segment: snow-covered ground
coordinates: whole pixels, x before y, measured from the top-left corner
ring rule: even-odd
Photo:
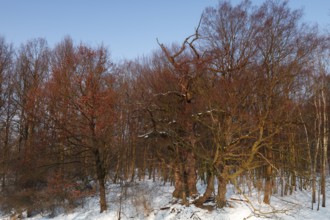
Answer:
[[[110,185],[108,189],[108,211],[100,214],[99,209],[98,197],[96,196],[87,199],[83,206],[76,209],[69,213],[57,215],[54,220],[79,220],[96,219],[100,220],[117,219],[135,219],[158,220],[173,220],[177,219],[210,220],[214,219],[218,220],[269,219],[281,219],[285,220],[302,219],[306,220],[310,219],[323,220],[330,219],[330,206],[325,208],[320,207],[319,211],[316,210],[316,204],[313,211],[311,208],[311,195],[309,191],[295,191],[292,195],[283,197],[273,195],[271,199],[271,207],[262,203],[262,194],[254,193],[249,197],[245,197],[235,192],[233,187],[229,184],[227,193],[228,203],[228,207],[211,211],[197,208],[193,205],[188,206],[190,207],[183,206],[172,200],[171,194],[173,190],[173,186],[155,181],[147,180],[134,183],[127,183],[125,187],[120,187],[120,185]],[[41,220],[50,219],[47,216],[37,215],[29,220]],[[206,185],[199,184],[198,188],[202,193]],[[330,190],[328,190],[327,202],[330,201]],[[10,216],[3,216],[2,219],[10,219]]]

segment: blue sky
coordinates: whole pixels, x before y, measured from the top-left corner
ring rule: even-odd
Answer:
[[[0,35],[4,36],[7,42],[11,42],[18,46],[28,40],[39,37],[45,38],[51,47],[62,40],[67,35],[71,36],[75,42],[84,42],[93,46],[103,44],[109,48],[113,58],[117,60],[124,58],[129,59],[148,54],[153,50],[158,48],[156,37],[163,43],[181,42],[187,36],[193,33],[194,29],[197,25],[201,14],[204,8],[208,6],[216,6],[219,0],[92,0],[0,0]],[[291,8],[304,8],[304,21],[312,23],[319,23],[321,29],[329,28],[330,20],[330,0],[289,0]],[[260,4],[264,0],[252,0],[253,4]],[[231,0],[234,4],[241,1],[237,0]]]

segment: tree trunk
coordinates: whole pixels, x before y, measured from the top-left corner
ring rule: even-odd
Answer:
[[[173,193],[172,192],[173,197],[177,198],[181,198],[182,194],[182,193],[184,190],[184,183],[182,171],[182,165],[181,163],[177,163],[176,165],[175,163],[173,170],[174,168],[174,185],[175,189]]]
[[[314,101],[314,105],[316,113],[315,127],[316,145],[313,161],[312,166],[312,203],[316,203],[316,174],[317,160],[321,142],[321,111],[321,102],[320,97],[316,95]]]
[[[131,151],[132,155],[131,164],[130,170],[131,168],[131,182],[133,182],[135,178],[135,171],[136,155],[136,145],[135,140],[132,144],[131,149],[132,153]]]
[[[267,165],[266,170],[265,186],[264,191],[264,197],[263,202],[266,204],[270,204],[270,199],[272,187],[271,181],[272,167],[269,165]]]
[[[3,150],[4,154],[3,155],[3,165],[2,170],[3,168],[2,185],[2,189],[4,192],[6,185],[6,181],[7,169],[8,169],[7,165],[8,161],[9,145],[9,132],[10,126],[9,117],[7,116],[5,132],[4,148]]]
[[[283,170],[281,168],[280,173],[280,189],[281,187],[280,192],[282,198],[284,195],[284,185],[285,183],[284,178],[285,178]]]
[[[188,152],[187,155],[185,166],[185,173],[187,181],[187,187],[188,191],[187,195],[190,197],[196,197],[198,193],[196,186],[197,181],[196,166],[196,160],[194,155],[192,152]]]
[[[105,187],[105,178],[98,178],[100,195],[100,213],[102,213],[102,212],[107,210],[106,196]]]
[[[272,168],[271,164],[267,164],[265,172],[265,182],[264,193],[264,197],[263,202],[266,204],[270,204],[270,197],[272,193],[272,178],[271,180],[272,172]],[[272,161],[272,154],[269,149],[266,149],[266,155],[269,161]]]
[[[327,101],[326,96],[324,90],[325,90],[324,86],[324,82],[322,80],[322,93],[321,91],[323,106],[323,150],[322,165],[321,183],[322,203],[322,207],[325,207],[326,205],[326,182],[327,166],[327,162],[326,164],[327,158],[328,138],[329,133],[328,124],[327,105]]]
[[[218,177],[218,193],[216,199],[217,206],[220,208],[222,208],[226,206],[226,194],[227,188],[226,190],[227,183],[227,179],[225,177],[226,175],[223,171]]]
[[[105,187],[105,171],[104,166],[100,157],[100,154],[99,149],[95,149],[94,151],[95,161],[96,166],[97,180],[99,185],[99,189],[100,207],[100,213],[107,210],[106,196]]]
[[[207,175],[207,186],[205,191],[203,195],[203,196],[200,197],[194,202],[197,207],[202,207],[204,202],[211,197],[213,192],[214,192],[214,176],[212,172],[208,172]]]

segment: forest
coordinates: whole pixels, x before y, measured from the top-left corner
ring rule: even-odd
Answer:
[[[284,197],[294,192],[310,189],[310,200],[315,210],[326,206],[326,181],[329,174],[329,159],[328,144],[329,140],[330,58],[330,35],[302,22],[303,14],[302,10],[292,10],[285,1],[275,1],[269,0],[258,6],[253,5],[248,0],[235,5],[223,0],[215,7],[209,7],[205,9],[194,32],[180,43],[166,45],[155,39],[160,49],[147,56],[133,60],[114,62],[105,46],[92,47],[82,42],[76,43],[68,36],[51,48],[44,38],[33,39],[17,47],[0,36],[0,209],[4,212],[15,210],[27,210],[28,217],[37,212],[50,211],[60,207],[73,209],[87,196],[98,195],[100,212],[106,211],[112,204],[108,202],[107,191],[110,184],[136,182],[150,179],[173,184],[172,197],[184,206],[194,205],[202,209],[210,208],[204,203],[211,199],[216,203],[212,209],[220,209],[228,205],[226,196],[227,184],[233,184],[238,192],[243,185],[261,192],[263,203],[271,205],[274,192]],[[196,187],[198,180],[206,183],[205,191],[200,194]]]

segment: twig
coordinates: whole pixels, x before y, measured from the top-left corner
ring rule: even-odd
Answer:
[[[200,211],[196,211],[194,212],[193,213],[190,217],[191,219],[194,215],[195,217],[195,214]],[[200,218],[197,214],[196,216],[199,220]]]

